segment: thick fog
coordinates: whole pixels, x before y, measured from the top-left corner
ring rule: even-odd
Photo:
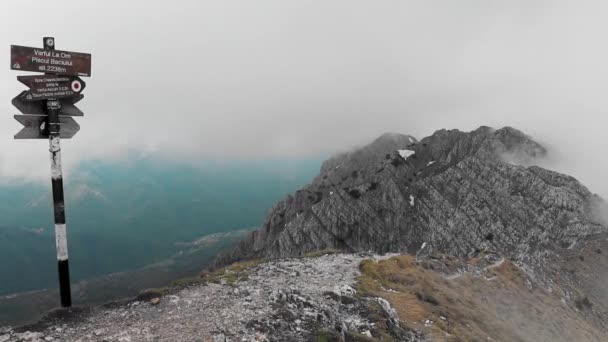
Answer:
[[[606,40],[608,3],[600,1],[470,1],[287,1],[208,1],[192,0],[152,1],[148,0],[126,1],[6,1],[0,4],[0,39],[6,50],[0,57],[0,110],[0,173],[5,181],[48,177],[47,141],[12,141],[20,126],[11,116],[18,113],[9,101],[24,88],[15,78],[19,73],[9,70],[9,44],[41,46],[43,36],[55,35],[58,49],[93,53],[93,71],[80,107],[85,112],[78,135],[64,144],[64,162],[68,169],[85,160],[109,158],[113,160],[155,155],[184,161],[283,158],[298,158],[325,155],[363,143],[387,131],[409,133],[421,138],[440,128],[473,129],[481,125],[515,126],[551,147],[557,169],[578,177],[594,191],[608,196],[604,174],[608,171],[606,129],[608,105],[608,44]]]

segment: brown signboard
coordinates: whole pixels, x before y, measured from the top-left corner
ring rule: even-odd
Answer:
[[[31,101],[49,99],[56,99],[75,96],[81,93],[86,85],[84,81],[76,76],[46,75],[38,75],[34,76],[18,76],[17,79],[22,83],[31,88],[23,97],[26,101]]]
[[[47,116],[39,115],[16,115],[13,117],[25,127],[13,137],[16,139],[48,139],[49,137],[47,120]],[[60,135],[60,139],[70,139],[79,131],[80,127],[76,121],[72,117],[66,116],[60,116],[59,118],[61,126]]]
[[[11,69],[16,70],[39,72],[60,75],[91,76],[91,54],[72,52],[11,45]]]
[[[47,115],[47,107],[46,100],[38,100],[30,101],[24,100],[28,93],[28,91],[24,91],[12,99],[12,103],[22,114],[43,115]],[[61,110],[60,115],[73,116],[83,116],[83,112],[74,105],[81,100],[84,96],[83,94],[77,94],[77,95],[70,97],[58,99],[61,104]]]

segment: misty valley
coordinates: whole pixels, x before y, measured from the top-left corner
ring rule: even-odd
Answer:
[[[236,242],[262,222],[265,215],[277,200],[307,183],[318,171],[321,160],[270,161],[258,162],[211,162],[197,166],[175,163],[155,163],[148,159],[111,163],[89,162],[77,167],[66,180],[66,200],[72,280],[85,288],[76,287],[76,292],[81,294],[81,302],[103,302],[135,294],[144,288],[163,286],[180,277],[195,275],[216,255]],[[3,185],[0,194],[0,215],[3,219],[0,228],[0,321],[30,319],[41,313],[40,302],[46,303],[48,310],[56,305],[57,269],[55,258],[55,238],[51,220],[52,215],[50,190],[48,184],[35,184]],[[37,303],[32,308],[24,303]],[[162,266],[169,261],[170,266]]]

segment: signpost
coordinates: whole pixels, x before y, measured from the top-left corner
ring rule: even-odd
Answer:
[[[14,115],[15,119],[25,127],[13,137],[17,139],[49,139],[56,243],[59,279],[60,299],[62,307],[71,307],[71,300],[67,240],[61,159],[60,139],[71,139],[81,128],[72,117],[84,114],[74,105],[84,97],[81,93],[86,85],[79,76],[91,76],[91,54],[55,50],[55,40],[51,37],[45,37],[43,49],[11,45],[11,70],[41,72],[45,75],[17,76],[18,80],[31,89],[21,92],[11,103],[24,115]]]

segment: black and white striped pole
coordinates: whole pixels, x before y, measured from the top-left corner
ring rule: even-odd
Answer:
[[[47,108],[50,158],[51,166],[51,175],[54,215],[56,246],[60,294],[61,303],[62,307],[71,307],[71,296],[68,253],[67,236],[65,213],[65,207],[63,185],[63,180],[61,158],[60,136],[61,124],[59,118],[59,114],[61,110],[61,103],[56,99],[49,99],[46,104]],[[44,37],[44,48],[53,51],[55,47],[54,38],[50,37]]]

